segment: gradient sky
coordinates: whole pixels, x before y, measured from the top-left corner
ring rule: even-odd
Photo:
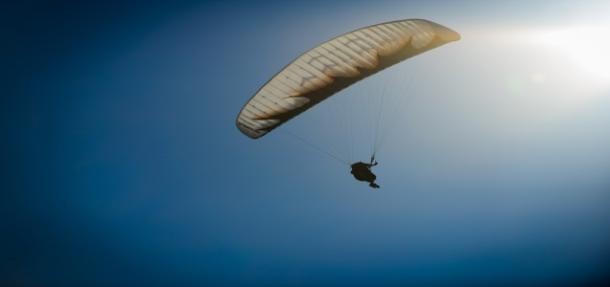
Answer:
[[[610,31],[608,1],[512,1],[501,4],[485,1],[322,1],[241,3],[228,1],[152,4],[147,1],[24,2],[2,10],[4,63],[7,94],[3,92],[3,171],[8,188],[2,192],[1,286],[317,286],[322,285],[419,286],[562,285],[573,286],[605,280],[610,266],[610,92],[609,57],[598,52],[610,46],[599,31]],[[374,23],[407,18],[425,18],[459,31],[463,39],[404,62],[347,90],[256,142],[242,135],[233,124],[239,109],[260,86],[298,54],[336,35]],[[347,168],[289,136],[293,132],[348,158],[350,144],[356,145],[351,160],[366,160],[370,139],[366,109],[369,98],[374,104],[385,86],[387,93],[381,125],[387,136],[378,158],[379,193],[352,179]],[[355,133],[348,136],[346,121],[351,119]]]

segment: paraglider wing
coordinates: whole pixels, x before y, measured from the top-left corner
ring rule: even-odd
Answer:
[[[341,90],[362,79],[404,60],[452,41],[461,39],[458,33],[450,29],[430,21],[419,19],[409,19],[379,24],[363,28],[344,34],[326,42],[306,52],[293,61],[261,87],[253,97],[244,105],[237,118],[236,124],[240,131],[251,138],[260,138],[275,128]]]

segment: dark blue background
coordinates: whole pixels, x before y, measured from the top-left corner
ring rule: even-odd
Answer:
[[[411,3],[402,1],[308,1],[300,3],[185,2],[160,4],[147,1],[24,2],[1,9],[4,92],[2,98],[3,153],[2,227],[0,273],[2,286],[231,286],[314,285],[515,286],[572,285],[603,282],[610,266],[609,95],[607,89],[577,112],[559,116],[551,114],[564,106],[504,90],[496,92],[495,82],[493,63],[477,59],[490,49],[469,50],[468,29],[494,20],[501,24],[553,22],[554,10],[538,3],[485,4],[480,1]],[[380,159],[381,192],[375,193],[350,179],[346,169],[289,138],[273,134],[257,142],[246,138],[234,127],[235,114],[256,88],[293,57],[327,38],[358,27],[400,18],[429,18],[461,31],[464,41],[415,62],[405,70],[421,67],[411,86],[410,108],[405,105],[402,139],[390,144]],[[447,62],[455,62],[457,67],[438,72]],[[363,87],[366,92],[374,92],[379,86]],[[302,132],[312,132],[305,121]]]

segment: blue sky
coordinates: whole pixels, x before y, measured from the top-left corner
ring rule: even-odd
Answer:
[[[380,285],[450,286],[461,285],[578,285],[606,279],[609,255],[610,80],[599,66],[609,59],[586,57],[608,42],[588,43],[590,32],[610,27],[606,19],[610,6],[602,1],[513,1],[501,4],[484,1],[324,1],[243,3],[237,2],[191,2],[152,4],[144,1],[118,2],[48,3],[31,1],[9,9],[11,28],[5,35],[8,91],[3,107],[7,185],[3,197],[2,282],[18,286],[88,286],[157,285],[161,286]],[[459,31],[463,39],[407,61],[350,88],[258,141],[246,138],[233,124],[239,109],[265,81],[300,53],[338,34],[375,23],[406,18],[425,18]],[[351,178],[347,168],[292,138],[286,131],[297,134],[349,158],[349,144],[356,145],[351,160],[366,160],[370,143],[368,101],[376,102],[385,86],[387,93],[382,124],[386,137],[376,170],[382,189],[377,193]],[[348,136],[345,119],[358,127]]]

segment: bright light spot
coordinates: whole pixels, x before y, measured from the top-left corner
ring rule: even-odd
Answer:
[[[537,72],[530,75],[530,80],[534,83],[538,84],[542,84],[546,82],[547,76],[546,78],[546,74],[539,72]]]
[[[604,79],[610,80],[610,27],[594,26],[588,27],[577,27],[543,32],[537,35],[537,40],[556,49],[561,52],[590,75]]]

